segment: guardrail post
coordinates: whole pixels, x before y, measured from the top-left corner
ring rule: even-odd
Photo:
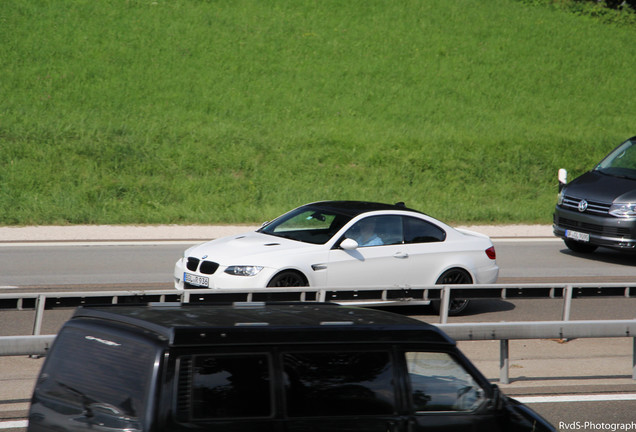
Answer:
[[[449,286],[445,286],[441,289],[440,296],[440,324],[446,324],[448,320],[448,313],[450,304],[451,290]]]
[[[563,298],[564,296],[564,301],[562,317],[562,321],[568,321],[570,320],[573,286],[569,284],[564,288]]]
[[[318,302],[326,302],[326,291],[324,288],[320,288],[318,292],[317,299]]]
[[[509,384],[509,339],[501,339],[500,342],[500,384]]]
[[[38,295],[36,299],[35,316],[33,330],[32,335],[41,335],[41,330],[46,299],[46,295]]]

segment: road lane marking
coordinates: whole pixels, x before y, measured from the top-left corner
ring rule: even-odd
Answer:
[[[523,396],[519,397],[511,396],[511,397],[524,404],[540,403],[587,402],[622,401],[629,401],[636,400],[636,394],[574,394],[566,395],[544,396]]]

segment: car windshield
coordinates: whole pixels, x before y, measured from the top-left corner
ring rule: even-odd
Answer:
[[[628,140],[613,151],[596,166],[595,170],[604,174],[632,179],[636,179],[636,142],[634,141]]]
[[[258,232],[275,236],[313,244],[324,244],[336,234],[352,217],[322,209],[316,206],[304,206],[283,215],[259,229]]]

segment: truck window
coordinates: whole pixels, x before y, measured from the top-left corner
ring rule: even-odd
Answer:
[[[124,419],[133,422],[142,418],[144,413],[155,362],[155,351],[154,347],[141,341],[129,339],[118,335],[106,334],[85,329],[67,328],[58,335],[55,343],[53,355],[49,355],[37,385],[36,391],[39,397],[46,399],[54,399],[74,410],[97,419],[98,414],[107,415],[120,421]]]
[[[469,373],[449,354],[437,352],[406,352],[406,358],[410,387],[412,410],[418,412],[443,411],[473,411],[486,400],[484,392]]]
[[[219,354],[217,355],[198,355],[191,358],[185,357],[180,359],[180,385],[190,396],[186,398],[190,404],[188,417],[196,420],[226,418],[266,417],[272,414],[272,397],[270,360],[268,354]],[[178,410],[183,412],[183,406]]]
[[[284,381],[287,412],[290,417],[313,416],[374,415],[391,414],[395,412],[395,392],[393,386],[394,369],[389,352],[334,352],[291,352],[283,354]]]

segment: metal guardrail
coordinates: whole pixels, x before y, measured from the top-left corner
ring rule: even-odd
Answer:
[[[509,384],[509,339],[549,339],[628,337],[633,337],[632,379],[636,380],[636,320],[599,320],[597,321],[548,321],[501,323],[475,323],[441,324],[437,326],[454,339],[460,341],[500,340],[500,383]],[[45,355],[55,339],[56,335],[45,335],[41,336],[8,336],[0,337],[0,356],[29,355]]]
[[[633,337],[632,370],[632,379],[636,381],[636,319],[632,320],[597,320],[575,321],[540,321],[488,323],[455,323],[438,325],[447,335],[458,341],[500,340],[500,383],[509,384],[509,340],[530,339],[563,339]]]
[[[126,290],[112,291],[4,293],[0,294],[0,309],[36,309],[33,335],[40,334],[42,319],[44,310],[59,307],[74,307],[86,304],[114,304],[122,302],[155,302],[174,301],[188,303],[203,302],[266,301],[311,301],[359,304],[372,303],[389,305],[393,303],[409,303],[415,305],[432,301],[440,301],[440,323],[446,323],[448,319],[448,308],[451,297],[466,299],[501,299],[538,298],[563,299],[562,320],[567,321],[570,317],[572,299],[586,297],[636,297],[636,284],[606,283],[585,283],[571,284],[504,284],[480,285],[445,285],[398,287],[323,288],[311,287],[240,289],[193,289],[180,291],[172,289],[156,290]]]
[[[44,355],[55,335],[40,336],[45,309],[93,304],[139,303],[152,302],[172,302],[195,303],[247,301],[309,301],[360,304],[419,304],[440,301],[440,327],[456,340],[500,340],[500,383],[508,383],[509,339],[575,338],[594,337],[634,337],[634,355],[632,376],[636,380],[636,337],[635,321],[569,321],[573,298],[589,297],[636,297],[636,284],[612,283],[569,283],[565,284],[515,284],[424,286],[398,287],[322,288],[306,287],[255,289],[230,289],[148,290],[29,293],[0,293],[0,309],[35,309],[35,315],[32,336],[18,336],[0,337],[0,355]],[[447,324],[449,303],[452,297],[466,299],[509,299],[532,298],[561,299],[563,303],[562,321],[513,323]]]
[[[45,356],[55,340],[56,335],[33,335],[31,336],[0,336],[0,356],[20,356],[24,355],[31,356]]]

